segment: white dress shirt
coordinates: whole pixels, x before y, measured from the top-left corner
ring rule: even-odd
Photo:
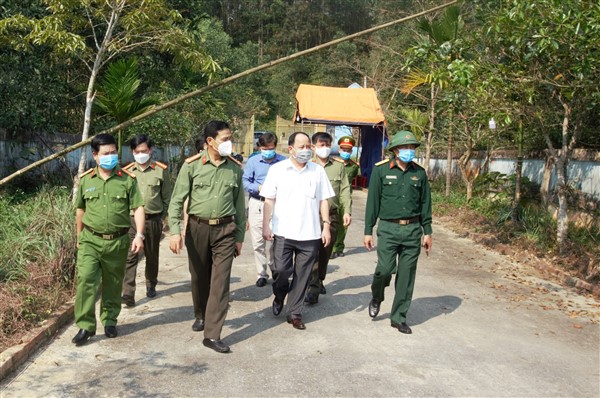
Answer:
[[[321,239],[320,208],[320,202],[334,196],[334,192],[324,168],[309,161],[302,170],[297,170],[291,160],[287,159],[270,167],[260,193],[264,197],[268,199],[275,199],[272,221],[272,228],[273,234],[289,239],[302,241]]]

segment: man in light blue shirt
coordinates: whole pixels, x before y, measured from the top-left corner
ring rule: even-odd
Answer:
[[[256,286],[261,287],[265,286],[268,279],[267,264],[270,268],[273,261],[271,254],[267,261],[266,248],[266,242],[263,236],[263,217],[264,197],[260,196],[260,192],[268,171],[271,166],[282,160],[287,159],[283,155],[277,154],[275,150],[278,141],[276,135],[268,132],[261,135],[258,140],[258,145],[260,149],[260,153],[256,156],[249,157],[245,166],[242,179],[244,190],[249,193],[248,206],[248,221],[255,258],[256,267],[258,275],[256,283]]]

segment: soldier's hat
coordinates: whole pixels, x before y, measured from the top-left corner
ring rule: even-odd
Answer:
[[[353,137],[349,136],[343,136],[345,137],[341,137],[338,141],[338,145],[342,148],[349,148],[351,149],[354,145],[355,147],[355,141]]]
[[[389,151],[396,147],[402,145],[408,145],[412,144],[416,146],[420,146],[420,142],[416,139],[413,133],[408,131],[403,130],[395,133],[392,138],[387,148]]]

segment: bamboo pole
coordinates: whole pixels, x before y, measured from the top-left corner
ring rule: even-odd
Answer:
[[[120,129],[124,129],[133,124],[143,119],[211,90],[231,83],[237,80],[260,71],[268,69],[285,62],[302,57],[353,39],[399,24],[409,21],[456,4],[459,0],[453,0],[439,6],[396,20],[386,23],[337,39],[328,42],[255,67],[213,83],[199,89],[192,91],[174,99],[166,102],[120,124],[100,132],[97,134],[112,134]],[[11,180],[43,164],[61,157],[66,154],[90,143],[94,136],[37,161],[0,180],[0,187]]]

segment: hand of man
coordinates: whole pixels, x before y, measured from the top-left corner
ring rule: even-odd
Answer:
[[[422,246],[425,250],[427,257],[432,247],[432,236],[430,235],[424,235],[422,241]]]
[[[144,245],[144,243],[140,236],[136,236],[132,242],[130,250],[134,253],[137,254],[143,249]]]
[[[241,254],[243,243],[239,242],[236,242],[235,245],[235,256],[240,256]]]
[[[343,217],[343,225],[344,227],[348,227],[351,223],[352,219],[350,214],[344,214]]]
[[[263,223],[263,238],[268,241],[272,241],[273,239],[273,234],[270,226],[268,225],[264,225]]]
[[[181,253],[182,243],[183,242],[182,238],[180,234],[173,234],[170,239],[169,246],[170,250],[175,254],[179,254]]]
[[[324,247],[327,247],[331,242],[331,235],[330,231],[329,224],[324,224],[322,232],[322,240]]]
[[[248,221],[246,221],[246,223],[245,230],[248,231],[250,227],[250,225]]]
[[[373,236],[371,235],[365,235],[364,238],[364,245],[366,249],[370,251],[371,250],[374,248],[374,243]]]

